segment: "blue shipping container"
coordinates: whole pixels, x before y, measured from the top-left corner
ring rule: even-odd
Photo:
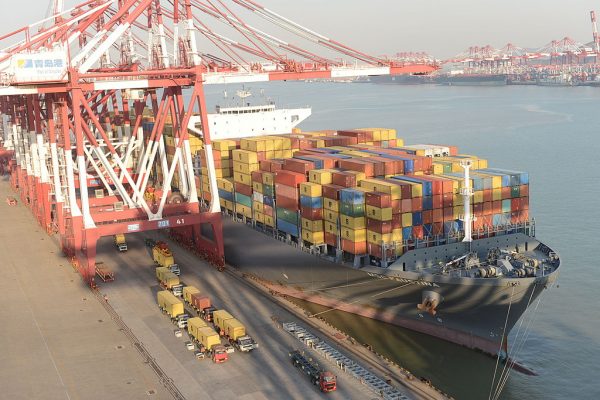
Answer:
[[[277,229],[296,237],[300,236],[299,235],[299,231],[298,226],[290,223],[286,221],[279,219],[277,221]]]

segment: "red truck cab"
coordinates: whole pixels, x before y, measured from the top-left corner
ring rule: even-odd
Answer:
[[[212,358],[213,362],[218,363],[222,363],[227,361],[228,359],[228,355],[225,347],[221,345],[217,345],[212,348]]]
[[[319,387],[321,391],[325,393],[335,391],[337,388],[336,381],[336,377],[333,373],[329,371],[326,371],[321,373],[319,381]]]

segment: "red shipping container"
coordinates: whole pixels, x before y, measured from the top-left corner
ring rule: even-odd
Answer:
[[[355,187],[358,185],[356,175],[346,171],[337,171],[332,173],[332,184],[344,187],[345,188]]]
[[[434,222],[432,225],[432,232],[434,236],[443,235],[444,233],[444,227],[443,222]]]
[[[519,211],[521,207],[521,199],[519,198],[514,198],[512,199],[511,200],[511,211]]]
[[[441,195],[443,192],[443,180],[437,177],[428,175],[417,176],[408,174],[407,176],[413,177],[430,182],[432,183],[431,188],[432,186],[432,195]]]
[[[211,306],[211,302],[209,297],[205,295],[201,295],[200,293],[195,293],[191,295],[191,303],[196,309],[201,310],[202,310]]]
[[[394,160],[389,158],[374,156],[367,159],[376,162],[376,166],[375,173],[377,176],[386,175],[392,175],[399,174],[398,169],[398,165],[402,165],[402,162],[399,160]]]
[[[400,209],[402,213],[412,212],[412,200],[411,198],[401,199],[401,205]]]
[[[283,169],[303,174],[305,174],[309,171],[315,168],[314,163],[310,161],[292,158],[284,160]]]
[[[443,218],[445,222],[451,221],[454,220],[454,212],[453,207],[448,207],[443,209]]]
[[[519,188],[520,196],[523,197],[528,197],[529,195],[529,185],[520,185],[520,190]]]
[[[442,195],[442,204],[444,208],[449,207],[453,207],[453,199],[454,195],[450,193],[446,193]]]
[[[273,215],[274,217],[273,209],[274,208],[268,205],[264,204],[263,205],[263,212],[264,214],[272,217]]]
[[[383,249],[381,246],[371,243],[367,243],[367,245],[368,253],[372,256],[381,259],[383,258]],[[393,254],[393,250],[388,248],[386,251],[386,258],[389,259],[391,258]]]
[[[433,209],[443,208],[443,195],[434,195],[432,200],[433,202]]]
[[[366,196],[366,204],[375,207],[381,208],[385,208],[392,207],[391,195],[389,194],[378,192],[367,192],[365,198]]]
[[[275,172],[281,170],[283,165],[283,160],[277,159],[271,159],[269,160],[265,160],[259,161],[260,170],[262,171],[269,172]]]
[[[475,231],[481,229],[482,229],[486,226],[485,221],[486,220],[482,217],[480,218],[475,219],[477,220],[473,220],[473,228]]]
[[[337,131],[338,136],[344,136],[356,138],[358,143],[364,143],[367,141],[371,141],[372,139],[372,132],[361,131],[345,130],[347,131],[341,130],[343,131]],[[367,136],[369,135],[370,137]]]
[[[278,194],[276,194],[276,197],[277,207],[280,207],[285,208],[289,210],[298,210],[299,208],[299,204],[297,199],[289,198],[286,197]]]
[[[520,209],[523,210],[529,210],[529,197],[521,197]]]
[[[324,240],[326,244],[331,246],[333,247],[337,247],[337,235],[334,234],[329,232],[324,232]]]
[[[306,182],[307,179],[305,174],[284,170],[280,170],[275,173],[275,180],[274,178],[275,183],[279,183],[288,186],[294,187],[298,187],[300,183]]]
[[[240,193],[247,196],[252,196],[252,193],[253,191],[251,186],[236,182],[234,182],[234,187],[236,192]]]
[[[262,178],[263,172],[261,171],[252,171],[251,174],[251,178],[253,182],[263,183],[262,182]]]
[[[425,210],[427,211],[423,211],[423,223],[426,224],[431,224],[433,221],[433,211],[431,210]]]
[[[413,226],[412,233],[414,238],[419,239],[423,239],[424,237],[424,230],[422,225],[416,225],[418,226]]]
[[[367,245],[366,247],[367,241],[355,242],[344,239],[342,239],[342,250],[343,250],[351,254],[366,254],[367,252]]]
[[[422,211],[423,207],[423,204],[422,197],[416,197],[412,199],[412,212],[417,212]]]
[[[501,196],[502,200],[509,199],[511,198],[511,187],[502,187],[501,190]]]
[[[492,202],[493,200],[493,190],[491,189],[484,189],[483,192],[483,201],[486,202]]]
[[[391,204],[390,205],[392,208],[392,213],[394,214],[401,213],[401,200],[399,199],[395,200],[391,200]]]
[[[380,221],[368,218],[367,219],[367,229],[378,233],[383,234],[391,233],[393,229],[393,225],[392,221]]]
[[[401,218],[401,214],[393,214],[392,217],[392,228],[393,230],[402,228]]]
[[[483,215],[483,203],[475,203],[473,206],[473,213],[477,215]]]
[[[329,184],[325,184],[327,185],[322,185],[322,191],[323,197],[334,200],[339,200],[339,191],[343,189],[344,189],[344,187],[337,185]]]
[[[304,218],[315,221],[316,220],[321,220],[323,217],[323,209],[321,208],[315,208],[301,207],[301,216]]]
[[[348,170],[356,171],[365,173],[366,177],[374,177],[374,165],[373,163],[356,158],[350,159],[343,159],[339,160],[338,164],[340,168]]]
[[[298,189],[285,185],[276,183],[275,186],[275,193],[282,196],[298,200],[299,196]]]
[[[492,214],[498,214],[502,213],[502,201],[500,200],[496,201],[493,201],[492,204]]]
[[[443,209],[439,208],[432,210],[432,217],[433,223],[442,223],[444,219],[443,213]]]
[[[483,205],[483,214],[486,215],[492,215],[493,213],[492,206],[492,202],[484,202]]]

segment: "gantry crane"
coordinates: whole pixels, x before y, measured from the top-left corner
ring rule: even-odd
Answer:
[[[168,228],[215,264],[224,264],[220,208],[204,92],[204,85],[213,84],[432,72],[437,66],[425,63],[403,63],[373,57],[304,27],[250,0],[176,0],[89,0],[63,12],[61,0],[53,0],[54,11],[50,17],[0,37],[0,110],[2,114],[3,147],[11,152],[11,183],[44,228],[60,236],[63,251],[72,258],[86,282],[94,284],[96,241],[103,236]],[[188,127],[198,133],[197,120],[202,134],[212,198],[209,207],[202,207],[198,200]],[[316,49],[309,49],[276,37],[245,22],[242,12],[257,17]],[[168,157],[163,138],[166,123],[173,126],[174,154]],[[154,121],[153,129],[145,134],[142,125],[149,109]],[[212,25],[222,26],[238,38],[218,33]],[[161,167],[162,176],[158,181],[152,171]],[[178,189],[172,184],[175,173],[179,176]],[[200,51],[204,47],[214,49],[218,54]]]

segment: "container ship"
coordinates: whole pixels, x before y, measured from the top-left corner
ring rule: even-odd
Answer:
[[[420,144],[406,146],[393,129],[373,128],[303,132],[296,128],[292,134],[213,140],[213,148],[219,200],[222,211],[242,224],[226,223],[225,237],[237,237],[247,248],[247,258],[267,261],[237,262],[240,269],[277,293],[391,323],[495,355],[505,354],[508,334],[525,311],[556,278],[560,263],[557,253],[535,238],[535,223],[529,216],[529,177],[527,173],[489,167],[485,159],[459,153],[455,146]],[[208,203],[212,197],[207,170],[203,166],[196,178],[199,197]],[[312,263],[299,265],[292,260],[299,249],[318,255]],[[282,253],[276,238],[293,246]],[[206,153],[200,148],[197,153],[202,165],[206,165]],[[152,121],[143,126],[150,132]],[[172,144],[167,143],[167,152],[173,151]]]

